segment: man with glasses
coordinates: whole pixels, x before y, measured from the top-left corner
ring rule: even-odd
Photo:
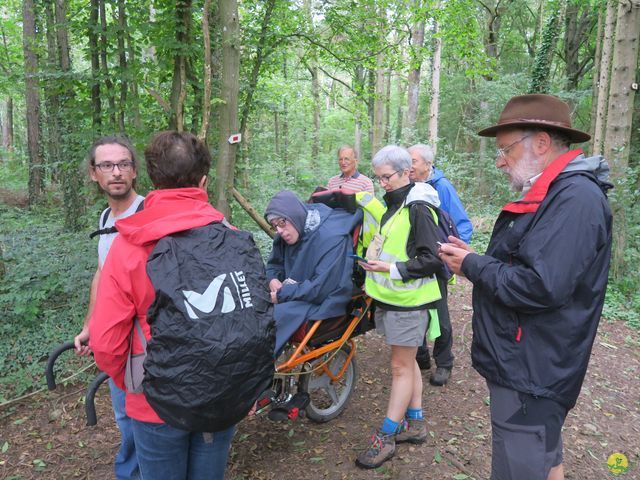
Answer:
[[[77,353],[81,355],[91,354],[88,344],[89,340],[89,323],[96,300],[96,295],[101,271],[112,243],[118,232],[108,233],[118,220],[133,214],[141,207],[144,197],[137,195],[134,189],[137,174],[135,153],[130,143],[122,137],[108,136],[99,139],[92,146],[88,155],[88,165],[90,178],[107,197],[108,206],[99,217],[98,265],[91,284],[88,310],[84,320],[82,331],[75,337],[74,341]],[[121,445],[115,460],[115,475],[117,480],[136,479],[140,478],[131,425],[131,419],[125,414],[125,392],[116,386],[110,378],[109,383],[116,422],[121,433]]]
[[[275,305],[274,314],[276,325],[276,354],[280,351],[292,334],[307,320],[322,320],[344,315],[352,294],[353,285],[352,280],[353,260],[349,255],[353,253],[353,241],[350,233],[362,219],[361,211],[351,214],[344,210],[332,209],[323,204],[304,204],[292,191],[284,190],[273,196],[266,209],[265,218],[277,232],[266,270],[272,301]]]
[[[437,191],[441,209],[448,213],[455,224],[461,239],[466,243],[470,242],[473,228],[455,188],[444,175],[442,171],[433,166],[434,158],[433,150],[429,145],[417,144],[408,148],[412,161],[410,177],[413,182],[425,182],[433,187]],[[452,351],[453,339],[451,322],[447,302],[448,289],[445,283],[442,289],[442,299],[437,302],[438,315],[440,323],[441,335],[435,340],[433,348],[433,355],[436,365],[436,369],[429,379],[430,384],[436,386],[444,386],[450,378],[454,360],[454,356]],[[430,364],[429,351],[425,340],[424,344],[418,349],[416,359],[421,370],[430,370]]]
[[[358,163],[358,159],[356,151],[351,145],[343,145],[339,147],[337,154],[338,158],[338,164],[342,174],[331,177],[328,183],[328,190],[343,189],[347,189],[356,192],[365,191],[374,194],[374,189],[373,184],[370,178],[361,173],[357,169]]]
[[[568,105],[553,95],[531,94],[512,98],[504,108],[496,125],[480,131],[479,135],[497,138],[496,167],[506,174],[513,190],[522,193],[521,198],[504,206],[497,220],[485,255],[476,254],[462,241],[452,237],[441,247],[440,256],[454,273],[466,276],[473,284],[473,326],[472,359],[474,368],[486,379],[491,399],[490,406],[493,440],[492,479],[560,480],[564,478],[561,430],[568,411],[575,406],[585,376],[605,297],[612,239],[612,217],[606,195],[608,188],[608,165],[601,156],[585,157],[580,149],[569,150],[569,144],[589,141],[590,135],[572,127]]]

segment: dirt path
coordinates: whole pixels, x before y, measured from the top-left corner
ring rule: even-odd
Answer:
[[[389,353],[381,338],[371,332],[359,340],[357,357],[360,375],[354,397],[342,416],[326,424],[315,424],[307,420],[275,424],[263,416],[240,423],[233,445],[227,478],[235,480],[274,479],[282,480],[307,479],[487,479],[490,471],[490,427],[486,402],[488,394],[483,379],[470,367],[471,316],[470,285],[464,281],[450,291],[450,303],[454,324],[456,364],[451,382],[443,388],[432,387],[425,382],[424,402],[430,433],[428,441],[420,446],[400,445],[395,458],[376,471],[361,471],[353,463],[356,454],[383,418],[389,391]],[[569,415],[564,431],[566,479],[590,480],[614,478],[607,469],[607,458],[614,452],[624,453],[632,465],[628,472],[617,478],[640,479],[640,334],[617,322],[602,321],[596,341],[586,381],[577,406]],[[39,396],[12,409],[0,411],[0,479],[112,479],[111,462],[118,445],[118,436],[112,417],[106,388],[98,393],[98,427],[84,427],[83,387],[78,386]]]

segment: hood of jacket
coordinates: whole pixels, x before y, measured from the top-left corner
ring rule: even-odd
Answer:
[[[208,194],[200,188],[191,188],[165,189],[156,190],[149,193],[144,200],[144,209],[137,213],[116,222],[116,227],[121,236],[134,245],[144,245],[156,242],[163,237],[178,232],[207,225],[213,222],[222,222],[225,217],[208,203]]]
[[[444,172],[436,167],[434,165],[430,174],[426,181],[428,183],[433,184],[435,183],[444,177]]]
[[[610,169],[608,163],[603,156],[597,155],[586,158],[584,154],[580,154],[567,165],[562,172],[563,173],[582,171],[591,172],[605,188],[612,188],[612,185],[609,180],[609,175]]]
[[[269,222],[271,217],[279,217],[284,218],[293,224],[298,233],[302,235],[305,229],[308,214],[307,207],[292,191],[286,190],[282,190],[273,197],[267,206],[264,217]]]
[[[440,207],[440,202],[439,197],[437,192],[430,184],[422,182],[417,182],[409,192],[406,198],[406,204],[407,206],[413,203],[420,202],[426,202],[436,207]]]

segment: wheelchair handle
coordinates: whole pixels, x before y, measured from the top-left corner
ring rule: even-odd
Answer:
[[[57,386],[55,380],[54,364],[57,359],[64,351],[76,348],[73,341],[68,341],[59,346],[54,350],[53,350],[49,356],[45,372],[47,383],[48,388],[50,391],[56,389]]]
[[[87,419],[87,426],[95,426],[97,423],[97,417],[95,407],[95,396],[98,389],[103,382],[109,378],[107,374],[101,371],[94,379],[89,386],[86,393],[85,400],[85,411]]]

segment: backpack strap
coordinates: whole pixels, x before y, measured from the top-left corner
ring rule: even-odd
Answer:
[[[100,223],[99,224],[101,228],[105,228],[106,223],[111,212],[111,207],[107,207],[109,208],[106,208],[101,217]]]
[[[89,234],[89,238],[92,239],[96,236],[101,235],[113,234],[119,232],[115,226],[105,228],[106,223],[111,212],[111,207],[107,207],[101,216],[99,224],[101,228]],[[141,201],[138,205],[134,213],[137,213],[144,209],[144,201]]]

